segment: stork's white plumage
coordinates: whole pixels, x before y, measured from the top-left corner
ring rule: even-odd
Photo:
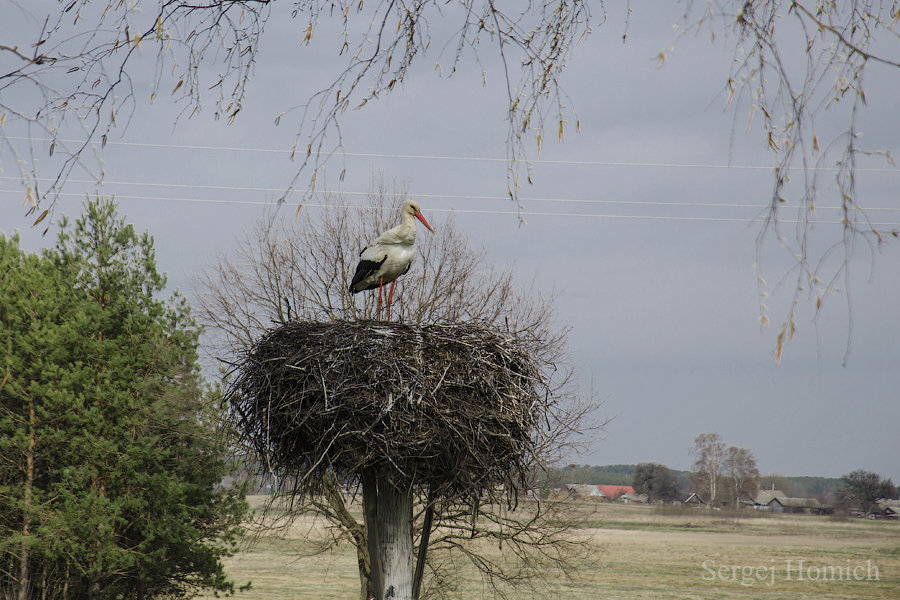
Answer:
[[[391,286],[387,301],[388,320],[390,320],[390,308],[396,279],[408,271],[415,254],[416,218],[430,231],[435,233],[422,214],[419,204],[414,201],[406,201],[401,208],[402,223],[385,232],[374,242],[361,251],[360,259],[349,289],[354,294],[363,291],[379,288],[378,313],[380,317],[382,301],[382,289],[384,284],[390,282]]]

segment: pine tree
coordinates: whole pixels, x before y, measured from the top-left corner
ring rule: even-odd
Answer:
[[[0,561],[19,568],[0,572],[0,581],[23,598],[38,591],[47,597],[74,595],[91,598],[147,598],[185,594],[202,587],[229,591],[220,560],[233,546],[245,508],[241,491],[218,486],[226,471],[221,442],[215,435],[216,407],[212,393],[203,391],[197,358],[198,330],[183,299],[176,296],[164,302],[165,277],[157,271],[152,238],[147,234],[139,235],[117,215],[113,201],[91,200],[73,227],[64,219],[56,247],[40,256],[21,253],[16,240],[0,239],[0,333],[5,351],[3,386],[0,390],[0,450],[5,459],[0,467],[0,534],[7,541],[0,545]]]

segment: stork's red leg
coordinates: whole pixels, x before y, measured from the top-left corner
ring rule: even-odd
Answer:
[[[387,318],[389,322],[391,319],[391,309],[392,297],[394,292],[394,288],[396,283],[396,279],[392,281],[389,293],[387,300],[387,311],[388,316]]]
[[[383,282],[383,278],[381,278],[379,284],[378,307],[377,314],[377,318],[380,319],[382,306],[382,294]]]

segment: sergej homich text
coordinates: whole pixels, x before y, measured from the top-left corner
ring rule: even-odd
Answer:
[[[810,564],[807,560],[786,559],[780,563],[776,563],[775,559],[771,559],[769,565],[731,565],[717,564],[715,560],[707,559],[701,564],[703,571],[701,578],[705,581],[727,581],[736,582],[743,586],[750,586],[758,584],[774,585],[776,581],[845,581],[849,582],[860,581],[878,581],[880,577],[878,566],[867,560],[863,563],[852,564],[848,559],[844,565],[832,565]]]

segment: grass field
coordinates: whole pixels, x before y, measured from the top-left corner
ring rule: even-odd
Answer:
[[[806,516],[752,514],[736,518],[719,513],[635,505],[605,504],[573,502],[570,509],[581,525],[573,535],[584,536],[595,550],[592,558],[568,580],[560,574],[543,579],[541,591],[515,590],[509,597],[548,597],[581,600],[640,598],[702,599],[725,598],[758,599],[900,599],[900,522]],[[322,524],[306,517],[277,535],[263,535],[252,545],[226,561],[227,572],[238,587],[250,581],[253,587],[236,595],[241,600],[356,599],[358,591],[355,551],[348,545],[310,557],[299,557],[310,553],[323,537]],[[458,598],[481,598],[488,595],[474,567],[458,564]],[[499,548],[483,548],[487,552],[502,553]]]

